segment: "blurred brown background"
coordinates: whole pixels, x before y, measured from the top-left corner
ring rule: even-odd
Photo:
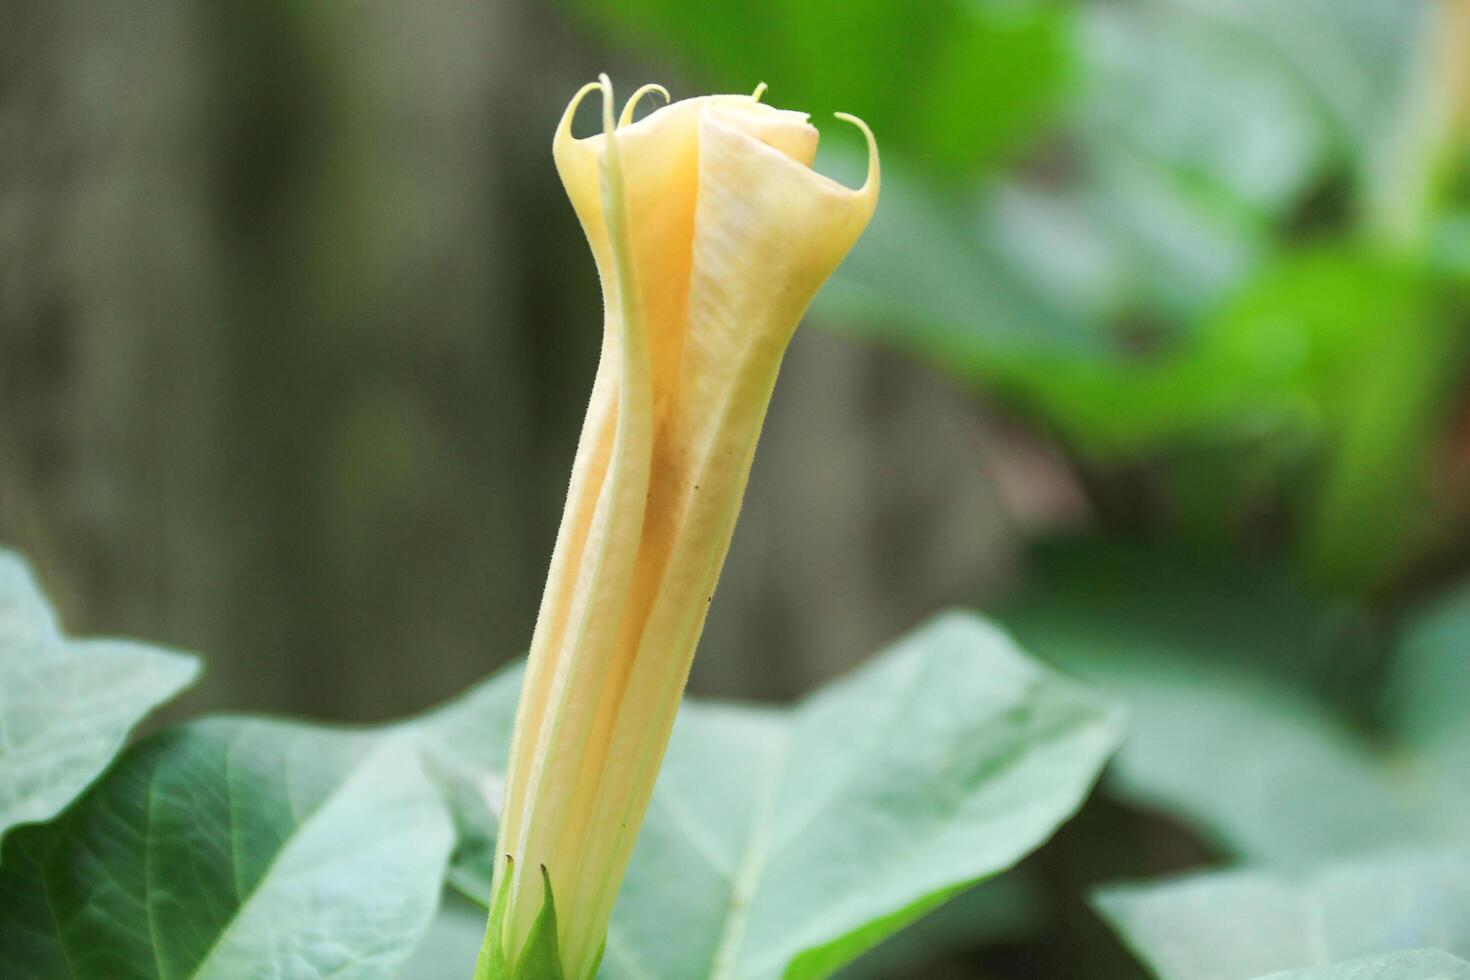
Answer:
[[[550,131],[570,91],[603,66],[627,83],[664,75],[615,55],[530,0],[259,4],[232,0],[165,0],[140,6],[11,0],[0,22],[0,536],[32,559],[72,631],[140,636],[206,654],[208,677],[182,710],[225,707],[357,720],[389,718],[445,698],[518,652],[528,640],[600,337],[599,300],[593,267],[549,160]],[[778,388],[744,513],[695,670],[696,692],[786,698],[845,668],[943,604],[972,599],[1005,576],[1016,542],[989,446],[1007,439],[983,407],[911,362],[811,328],[800,330]],[[1047,463],[1028,449],[1022,477]]]

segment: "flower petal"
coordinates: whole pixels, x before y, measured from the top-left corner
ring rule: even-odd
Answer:
[[[815,152],[815,132],[800,113],[751,112],[749,97],[715,97],[700,105],[699,191],[694,224],[686,331],[673,399],[659,420],[642,542],[613,670],[606,675],[598,728],[608,723],[604,769],[594,777],[600,789],[589,805],[589,826],[606,828],[588,844],[577,879],[587,891],[565,905],[565,949],[568,963],[584,962],[594,953],[632,851],[641,814],[648,803],[712,594],[732,536],[757,441],[784,350],[814,293],[862,232],[876,202],[878,179],[876,151],[871,154],[869,180],[855,192],[813,172],[806,163]]]
[[[621,143],[612,126],[612,85],[603,77],[605,139],[597,156],[599,197],[594,208],[587,179],[585,143],[558,138],[559,162],[567,161],[568,190],[598,255],[606,303],[603,353],[548,583],[538,618],[513,744],[501,848],[524,868],[549,867],[559,891],[576,863],[552,858],[575,851],[562,842],[585,837],[585,811],[576,777],[598,746],[588,738],[628,597],[641,535],[653,443],[653,401],[646,320],[631,241]],[[527,936],[545,900],[540,882],[524,875],[512,875],[505,929],[507,937]],[[504,943],[512,960],[521,952],[510,938]],[[564,127],[576,107],[575,99],[564,117]]]

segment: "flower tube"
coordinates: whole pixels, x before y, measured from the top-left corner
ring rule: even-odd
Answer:
[[[709,603],[732,536],[757,441],[784,351],[813,296],[862,233],[876,204],[879,184],[877,148],[865,123],[846,115],[868,140],[869,168],[864,186],[853,191],[811,170],[819,135],[805,114],[771,108],[754,96],[711,96],[675,102],[631,123],[634,103],[657,85],[638,90],[614,125],[612,87],[605,76],[577,92],[558,126],[553,147],[557,168],[588,239],[603,287],[605,313],[602,351],[533,639],[516,721],[498,843],[500,859],[480,977],[517,976],[532,947],[551,942],[567,980],[586,980],[595,973],[611,912],[665,751]],[[579,140],[569,132],[577,105],[593,90],[603,95],[603,133]],[[554,919],[542,914],[554,898]]]

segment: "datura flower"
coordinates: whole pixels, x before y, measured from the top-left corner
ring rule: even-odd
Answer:
[[[864,230],[876,204],[879,182],[876,144],[864,122],[843,114],[867,139],[870,166],[864,186],[853,191],[811,169],[819,135],[805,114],[764,106],[759,96],[723,95],[680,100],[632,123],[634,105],[657,85],[638,90],[614,125],[612,84],[603,76],[576,93],[553,139],[555,163],[595,257],[605,303],[603,346],[524,677],[503,804],[495,895],[479,976],[542,975],[550,926],[562,976],[585,980],[596,971],[613,905],[660,767],[713,591],[730,542],[756,444],[784,351],[811,299]],[[582,140],[571,135],[571,121],[583,97],[601,90],[604,132]]]

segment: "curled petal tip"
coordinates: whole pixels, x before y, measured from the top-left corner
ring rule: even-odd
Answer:
[[[672,101],[670,93],[664,86],[654,83],[649,83],[639,88],[628,100],[623,109],[618,122],[620,128],[629,124],[633,121],[634,112],[637,105],[644,96],[650,93],[656,93],[662,96],[666,104]]]
[[[585,84],[577,91],[569,102],[558,125],[556,132],[556,141],[560,143],[570,138],[571,125],[576,112],[584,98],[591,92],[599,89],[603,90],[605,102],[608,98],[607,94],[610,90],[610,83],[606,83],[606,76],[602,75],[598,81],[589,82]]]
[[[850,123],[861,131],[866,141],[868,152],[868,167],[865,182],[858,191],[859,194],[876,194],[880,181],[880,166],[879,155],[875,138],[869,126],[860,118],[844,112],[833,113],[837,119]]]
[[[755,102],[760,102],[767,89],[767,84],[763,80],[756,87],[751,97]]]

